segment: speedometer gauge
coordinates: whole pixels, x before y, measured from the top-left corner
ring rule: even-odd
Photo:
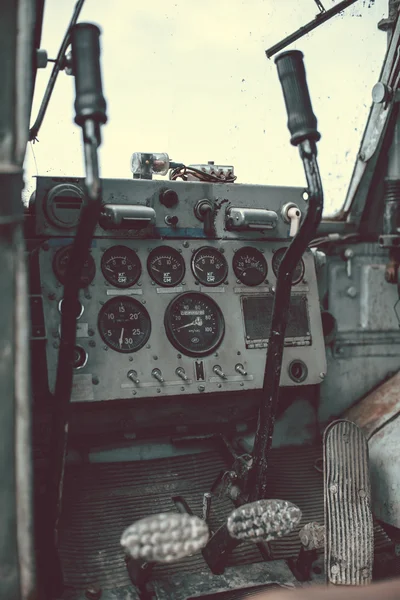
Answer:
[[[118,296],[111,299],[103,305],[98,316],[98,326],[99,332],[102,338],[107,345],[114,350],[121,353],[128,353],[135,352],[142,348],[148,340],[151,332],[151,324],[150,317],[146,309],[136,300],[127,296]]]
[[[221,284],[226,279],[228,272],[228,265],[225,258],[220,251],[212,247],[201,247],[194,253],[191,264],[193,273],[200,283],[206,286],[216,286]]]
[[[106,280],[112,285],[119,288],[127,288],[135,284],[138,280],[141,274],[141,265],[140,260],[136,252],[125,246],[120,245],[109,248],[103,254],[101,262],[101,270]]]
[[[165,314],[164,323],[167,335],[171,343],[182,353],[189,356],[205,356],[210,354],[221,344],[225,330],[225,323],[221,310],[214,300],[205,294],[193,292],[186,292],[176,297],[169,305]]]
[[[182,280],[185,274],[185,264],[182,255],[174,248],[166,246],[161,246],[152,250],[149,255],[147,262],[147,266],[149,274],[156,283],[164,287],[173,287],[179,284]]]
[[[268,269],[266,261],[262,253],[257,249],[253,247],[242,247],[235,253],[232,264],[234,272],[239,281],[248,286],[256,286],[261,284],[265,279],[267,275]]]
[[[304,263],[302,259],[300,259],[296,266],[292,276],[292,285],[299,283],[303,279],[305,268]],[[279,248],[274,254],[272,260],[272,267],[275,275],[277,277],[280,264],[284,255],[286,251],[286,248]]]

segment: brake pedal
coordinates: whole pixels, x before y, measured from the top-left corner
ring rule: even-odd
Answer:
[[[296,526],[300,522],[302,514],[299,508],[290,502],[282,500],[264,499],[240,506],[234,510],[228,518],[227,527],[231,537],[244,541],[249,541],[254,543],[267,542],[284,536],[291,532]]]
[[[327,582],[337,585],[368,585],[372,580],[374,544],[373,521],[371,509],[371,490],[370,486],[368,448],[367,441],[361,430],[353,422],[342,420],[329,425],[324,434],[324,494],[325,516],[325,570]]]
[[[201,519],[193,515],[170,513],[161,513],[140,520],[134,523],[123,532],[121,539],[121,544],[125,550],[134,560],[145,561],[151,563],[169,563],[191,555],[203,548],[207,543],[209,536],[209,530],[207,524]]]

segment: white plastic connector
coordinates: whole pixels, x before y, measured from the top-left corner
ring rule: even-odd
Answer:
[[[301,214],[301,212],[298,207],[294,206],[292,206],[287,212],[287,216],[290,222],[290,228],[289,235],[290,237],[294,237],[296,236],[300,226]]]

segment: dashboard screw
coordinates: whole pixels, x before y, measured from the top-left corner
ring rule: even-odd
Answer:
[[[93,329],[89,329],[88,331],[88,335],[92,337],[92,335],[93,337],[95,333]]]
[[[184,248],[188,248],[189,247],[189,243],[188,241],[184,241],[182,245],[183,245]]]
[[[94,340],[90,340],[89,342],[89,346],[91,347],[95,347],[96,346],[96,342]]]
[[[93,385],[97,385],[99,384],[99,380],[98,377],[94,376],[93,378],[92,376],[92,383]]]
[[[131,356],[129,356],[129,361],[132,362],[133,362],[133,357]]]
[[[200,385],[199,384],[198,389],[200,392],[204,392],[205,391],[205,387],[204,385]]]

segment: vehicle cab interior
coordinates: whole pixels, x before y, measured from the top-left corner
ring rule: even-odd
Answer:
[[[240,7],[216,6],[214,25],[208,8],[181,4],[139,7],[81,0],[58,7],[46,0],[6,0],[0,11],[0,58],[3,86],[0,95],[0,273],[2,280],[0,320],[0,509],[3,525],[0,541],[0,600],[239,600],[284,589],[294,593],[315,586],[340,590],[345,600],[350,589],[400,577],[400,98],[400,0],[303,0],[299,3],[245,1]],[[340,56],[353,60],[350,40],[366,58],[362,68],[340,66]],[[318,116],[324,82],[338,93]],[[345,102],[354,124],[340,119],[339,102]],[[279,25],[260,38],[267,17]],[[350,149],[335,149],[347,129]],[[268,73],[268,84],[255,74],[259,66]],[[237,74],[248,64],[249,81]],[[204,37],[190,39],[195,27]],[[211,50],[218,41],[222,56]],[[56,15],[68,19],[61,27]]]

